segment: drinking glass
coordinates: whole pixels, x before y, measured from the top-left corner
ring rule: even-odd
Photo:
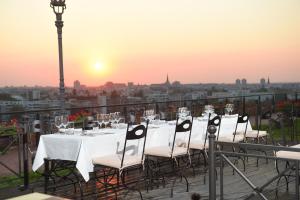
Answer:
[[[64,115],[62,115],[61,118],[61,122],[63,127],[66,129],[68,124],[69,124],[68,116]]]
[[[121,119],[120,112],[115,112],[115,122],[118,124],[119,123]]]
[[[226,104],[225,109],[225,114],[227,112],[229,115],[232,114],[232,113],[234,109],[234,104]]]
[[[106,128],[107,126],[110,122],[110,114],[103,114],[103,122],[105,126]]]
[[[62,117],[60,116],[55,116],[54,123],[55,125],[58,129],[61,128],[62,124]]]

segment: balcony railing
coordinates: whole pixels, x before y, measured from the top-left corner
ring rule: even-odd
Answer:
[[[87,111],[92,115],[104,112],[121,112],[125,119],[125,122],[130,122],[130,115],[134,115],[136,119],[142,116],[144,110],[150,109],[154,109],[157,114],[161,114],[161,118],[168,120],[172,120],[176,118],[176,114],[178,107],[188,107],[193,116],[200,116],[204,109],[205,105],[209,104],[213,105],[217,114],[223,114],[225,105],[228,103],[234,104],[235,108],[234,112],[239,114],[246,113],[250,115],[251,125],[259,129],[264,128],[263,120],[269,116],[279,112],[291,116],[300,116],[300,101],[298,98],[299,93],[272,93],[268,94],[239,96],[232,96],[211,98],[177,101],[151,102],[122,104],[99,106],[77,107],[68,107],[63,111],[58,108],[51,108],[47,109],[18,111],[4,112],[0,113],[1,124],[0,131],[0,138],[5,138],[10,141],[1,149],[0,145],[1,154],[5,154],[12,145],[18,147],[18,168],[16,171],[15,167],[9,166],[5,163],[1,161],[0,155],[0,164],[23,180],[23,185],[25,189],[29,187],[29,177],[31,157],[30,156],[31,150],[37,147],[40,135],[53,133],[55,130],[53,129],[54,117],[62,112],[66,114],[73,114],[82,110]],[[33,124],[35,120],[39,120],[40,126],[39,131],[33,130]],[[10,127],[10,134],[4,134],[2,132],[9,133],[3,129]],[[298,127],[294,127],[294,132],[298,133]],[[291,140],[298,139],[292,137]]]

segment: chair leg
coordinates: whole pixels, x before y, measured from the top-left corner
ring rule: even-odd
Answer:
[[[173,192],[176,181],[179,176],[182,180],[182,176],[183,177],[186,183],[186,192],[190,191],[189,190],[189,183],[186,176],[183,173],[183,169],[184,168],[180,167],[179,162],[180,159],[176,160],[178,161],[174,160],[173,161],[176,167],[174,173],[175,171],[175,176],[173,181],[172,182],[170,197],[172,198],[173,196]]]
[[[125,178],[125,174],[123,170],[121,173],[121,180],[122,184],[124,187],[125,188],[129,191],[132,190],[130,191],[134,191],[138,192],[141,199],[142,200],[143,200],[143,197],[141,192],[140,189],[135,188],[131,187],[129,187],[126,183]],[[141,178],[139,178],[137,183],[138,187],[140,184]]]
[[[96,171],[94,172],[95,182],[95,188],[93,192],[94,193],[96,193],[96,199],[98,194],[97,189],[97,183],[102,184],[104,188],[104,191],[106,197],[108,194],[108,189],[110,189],[114,192],[115,198],[116,199],[118,199],[118,194],[116,189],[116,185],[110,183],[110,182],[115,175],[116,171],[116,169],[111,169],[110,169],[107,173],[105,168],[102,169],[103,173],[103,182],[99,180],[97,176]],[[117,187],[119,186],[118,181],[117,179]],[[114,173],[112,174],[111,175],[112,170],[113,170]],[[109,176],[111,176],[113,177],[109,179]]]

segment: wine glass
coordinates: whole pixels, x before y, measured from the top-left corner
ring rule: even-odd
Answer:
[[[204,107],[204,111],[202,115],[204,116],[208,116],[210,114],[214,114],[214,109],[213,105],[205,105]]]
[[[115,123],[115,113],[110,113],[109,116],[109,122],[111,123]]]
[[[103,114],[103,122],[105,126],[106,128],[107,126],[110,122],[110,114]]]
[[[104,126],[105,128],[105,114],[97,114],[97,120],[100,128]]]
[[[60,116],[55,116],[54,123],[57,128],[60,129],[62,124],[62,117]]]
[[[118,124],[119,123],[121,118],[120,113],[121,112],[115,112],[115,122]]]
[[[149,120],[150,122],[154,120],[155,118],[155,113],[154,109],[148,109],[150,110],[145,110],[144,113],[144,115],[142,119],[144,119],[144,121],[145,121]]]
[[[69,124],[68,116],[64,115],[62,115],[61,118],[61,122],[63,127],[66,129],[68,124]]]
[[[190,110],[189,112],[187,107],[181,107],[179,108],[178,109],[178,117],[182,120],[186,119],[189,115],[190,117]]]
[[[226,104],[225,109],[225,115],[227,111],[227,114],[231,115],[234,109],[234,104]]]

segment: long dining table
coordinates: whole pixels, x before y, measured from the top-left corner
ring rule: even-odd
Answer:
[[[119,124],[112,128],[98,128],[88,131],[84,131],[80,129],[68,129],[58,133],[41,136],[32,168],[34,172],[39,169],[44,163],[44,159],[74,161],[76,162],[76,167],[86,182],[90,179],[89,173],[94,171],[93,158],[103,156],[119,153],[123,150],[127,127],[127,124]],[[168,145],[171,148],[175,131],[176,121],[168,121],[156,120],[149,124],[147,135],[145,148]],[[198,118],[194,118],[191,136],[191,140],[204,141],[208,122],[207,118],[200,117]],[[237,117],[233,116],[223,117],[219,133],[220,135],[233,134],[236,125]],[[135,144],[128,144],[126,151],[126,154],[137,154],[142,151],[142,142]],[[176,138],[181,140],[187,141],[189,135],[181,133]],[[246,127],[238,127],[238,130],[243,131]],[[248,130],[252,130],[250,123],[248,126]]]

